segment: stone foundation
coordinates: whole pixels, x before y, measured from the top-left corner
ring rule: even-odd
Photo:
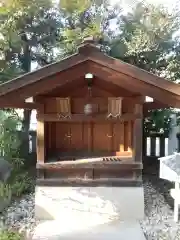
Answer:
[[[89,221],[91,217],[91,223],[96,222],[103,223],[108,222],[113,219],[119,219],[123,221],[130,220],[141,220],[144,216],[144,198],[143,187],[48,187],[36,186],[35,203],[35,211],[36,219],[43,220],[56,220],[69,217],[74,218],[76,222],[81,215],[81,221]]]

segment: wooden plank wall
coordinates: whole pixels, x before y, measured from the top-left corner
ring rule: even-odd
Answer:
[[[132,153],[133,149],[133,134],[134,120],[118,120],[116,121],[110,118],[108,119],[105,117],[108,116],[108,98],[98,97],[93,99],[93,103],[98,103],[99,108],[99,112],[105,114],[101,121],[85,122],[81,121],[77,122],[70,121],[66,122],[45,122],[46,136],[46,143],[47,155],[49,156],[52,152],[59,151],[81,150],[86,151],[99,151],[97,150],[107,151],[113,155],[121,155],[121,153]],[[75,114],[83,114],[84,105],[87,101],[83,98],[74,97],[76,98],[69,99],[68,102],[70,105],[72,115]],[[47,98],[45,106],[45,113],[50,114],[56,114],[60,107],[62,110],[62,105],[57,104],[57,98]],[[128,113],[133,114],[134,108],[132,103],[125,99],[122,102],[122,114]]]
[[[117,155],[121,153],[128,152],[132,153],[133,145],[133,125],[134,125],[133,121],[125,121],[127,122],[115,123],[108,123],[104,122],[96,123],[78,123],[50,122],[46,122],[47,135],[46,140],[46,146],[48,154],[54,151],[67,151],[71,150],[73,151],[77,150],[97,152],[98,151],[107,151],[113,155]]]

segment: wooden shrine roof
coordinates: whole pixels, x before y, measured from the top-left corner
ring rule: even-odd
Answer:
[[[25,99],[34,96],[45,93],[51,89],[54,89],[71,83],[81,77],[85,76],[86,73],[91,73],[95,76],[101,79],[108,84],[111,83],[119,87],[129,90],[134,94],[149,96],[168,107],[175,107],[180,108],[180,85],[177,84],[143,70],[134,66],[108,56],[99,50],[99,48],[91,41],[85,41],[79,48],[77,53],[58,62],[46,66],[30,73],[24,75],[0,85],[0,107],[6,106],[8,102],[12,107],[19,106],[15,103],[21,102],[24,103]]]

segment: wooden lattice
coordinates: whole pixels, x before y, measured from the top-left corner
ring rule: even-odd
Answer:
[[[71,110],[70,99],[68,98],[56,98],[57,112],[59,118],[70,118],[71,116]]]
[[[108,117],[112,117],[116,118],[121,116],[122,112],[122,98],[108,98],[108,116],[106,117],[110,118]]]

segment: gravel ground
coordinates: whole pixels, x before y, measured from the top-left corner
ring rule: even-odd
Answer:
[[[145,203],[145,219],[142,221],[140,223],[145,235],[148,240],[180,240],[180,222],[176,224],[173,220],[173,202],[169,194],[169,190],[174,186],[168,182],[159,179],[157,174],[149,174],[145,173],[143,178],[144,183]],[[20,201],[16,201],[7,209],[0,216],[4,224],[10,228],[18,230],[22,232],[27,230],[29,235],[33,230],[37,223],[34,218],[34,195],[33,193],[23,197]]]
[[[37,223],[35,220],[34,216],[35,204],[34,199],[35,201],[35,197],[34,193],[31,194],[29,194],[22,197],[22,199],[18,201],[14,201],[11,206],[6,209],[0,216],[1,220],[1,225],[9,229],[16,230],[20,232],[25,233],[25,237],[26,235],[28,240],[31,233],[35,227]]]
[[[168,193],[169,188],[169,184],[163,181],[151,176],[151,181],[147,175],[144,179],[145,206],[145,219],[142,221],[140,223],[145,235],[148,240],[179,240],[180,238],[180,223],[175,223],[173,219],[173,214],[172,201],[169,196]],[[159,186],[157,183],[159,180]]]

